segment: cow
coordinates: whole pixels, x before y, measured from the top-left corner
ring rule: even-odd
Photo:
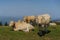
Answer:
[[[50,21],[51,18],[49,14],[44,14],[36,16],[36,22],[39,26],[40,28],[40,25],[43,29],[45,26],[45,28],[49,25]]]
[[[13,29],[14,31],[18,31],[20,30],[25,32],[29,32],[30,30],[34,30],[34,27],[30,24],[23,21],[22,22],[14,22],[14,24],[13,25],[14,25],[14,28]],[[11,25],[11,26],[13,26]],[[14,24],[15,24],[15,25]]]
[[[15,21],[10,21],[9,26],[13,26],[14,22]]]
[[[49,25],[52,26],[56,26],[58,24],[54,23],[50,23]]]
[[[23,17],[23,21],[24,21],[31,24],[31,25],[35,26],[35,21],[36,23],[35,18],[35,16],[25,16]]]
[[[30,21],[34,21],[35,20],[35,16],[24,16],[23,20],[28,23],[30,23]]]

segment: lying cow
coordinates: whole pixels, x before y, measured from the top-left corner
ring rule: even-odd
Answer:
[[[49,25],[52,26],[56,26],[58,24],[54,23],[50,23]]]
[[[29,32],[30,30],[33,30],[35,28],[31,24],[25,22],[21,22],[19,23],[19,22],[14,22],[14,24],[10,26],[14,26],[14,28],[13,28],[14,31],[18,31],[21,30],[25,32]],[[15,24],[15,25],[14,25]]]

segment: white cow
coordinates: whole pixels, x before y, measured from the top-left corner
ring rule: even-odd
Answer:
[[[56,26],[58,24],[54,23],[50,23],[49,25],[52,26]]]
[[[38,15],[36,18],[36,23],[41,25],[42,27],[47,26],[48,23],[49,25],[50,19],[50,15],[48,14],[44,14],[42,15]]]

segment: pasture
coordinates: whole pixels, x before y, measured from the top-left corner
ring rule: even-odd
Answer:
[[[35,27],[35,31],[27,32],[28,33],[21,31],[17,31],[17,32],[10,30],[13,28],[6,26],[0,26],[0,40],[60,40],[60,25],[58,25],[53,27],[51,26],[47,28],[50,30],[51,30],[51,32],[47,34],[46,35],[41,37],[37,35],[38,29],[38,27]]]

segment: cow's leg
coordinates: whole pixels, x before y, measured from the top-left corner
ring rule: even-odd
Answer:
[[[47,35],[50,31],[47,29],[48,27],[47,23],[44,30]]]
[[[26,32],[29,32],[29,28],[28,27],[24,30],[22,31]]]
[[[39,24],[39,29],[40,31],[44,30],[44,24]]]
[[[47,29],[49,25],[50,24],[46,24],[45,27],[45,29]]]
[[[44,25],[43,23],[42,27],[46,26]]]
[[[14,31],[18,31],[20,29],[14,28]]]
[[[29,28],[27,27],[26,31],[29,32]]]

